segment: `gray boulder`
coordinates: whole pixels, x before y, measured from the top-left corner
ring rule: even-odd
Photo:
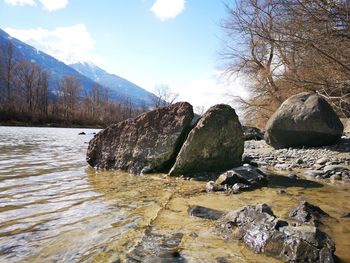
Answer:
[[[125,171],[132,173],[151,172],[168,172],[173,164],[178,153],[191,128],[191,122],[194,116],[192,106],[188,103],[184,102],[180,102],[175,104],[160,108],[154,110],[143,114],[138,117],[132,119],[128,119],[117,124],[112,125],[100,132],[90,141],[87,154],[87,162],[92,166],[96,168],[107,169],[113,169]]]
[[[342,136],[344,127],[339,118],[332,108],[324,98],[314,93],[308,93],[304,92],[293,96],[286,100],[270,118],[265,129],[265,138],[266,142],[275,148],[283,148],[297,146],[321,146],[336,143]]]
[[[314,226],[307,225],[295,226],[291,226],[285,221],[278,219],[273,213],[270,207],[264,204],[253,206],[246,206],[238,210],[230,212],[219,219],[218,223],[219,229],[226,238],[240,239],[254,251],[257,253],[262,253],[282,260],[286,262],[317,262],[328,263],[336,262],[335,249],[335,245],[331,238]]]
[[[221,172],[241,165],[244,146],[244,141],[242,128],[234,109],[227,105],[221,104],[212,107],[204,114],[189,134],[178,155],[175,163],[170,172],[170,175],[189,175],[194,176],[199,173],[204,172]]]

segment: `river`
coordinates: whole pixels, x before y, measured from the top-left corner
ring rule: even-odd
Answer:
[[[290,186],[286,188],[287,194],[281,195],[279,187],[266,187],[262,189],[237,195],[226,195],[222,193],[207,194],[203,192],[204,182],[179,180],[159,175],[141,177],[115,172],[98,172],[88,166],[85,160],[87,144],[97,130],[85,129],[10,127],[0,127],[0,262],[96,262],[143,261],[142,256],[138,258],[130,252],[140,244],[148,251],[157,250],[157,242],[167,243],[165,249],[176,249],[189,262],[217,262],[224,259],[228,262],[279,262],[268,257],[255,254],[239,242],[224,242],[213,230],[213,222],[187,216],[187,208],[191,205],[203,205],[215,209],[228,211],[245,205],[265,202],[271,206],[278,216],[286,218],[290,209],[294,207],[303,199],[319,206],[333,217],[326,221],[324,229],[336,242],[337,254],[344,262],[350,262],[350,218],[340,218],[343,211],[350,211],[350,196],[348,184],[331,185],[327,184],[315,187]],[[84,130],[87,135],[77,135]]]

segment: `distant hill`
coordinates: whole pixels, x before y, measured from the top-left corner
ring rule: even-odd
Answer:
[[[12,37],[4,31],[0,29],[0,45],[4,45],[10,41],[13,45],[17,54],[18,60],[23,59],[40,65],[44,69],[51,72],[50,85],[50,91],[52,94],[56,94],[58,81],[65,76],[74,76],[80,81],[83,87],[84,91],[89,91],[93,86],[97,82],[103,86],[108,87],[110,91],[109,93],[111,100],[118,102],[130,101],[135,106],[152,106],[152,102],[155,95],[124,79],[115,75],[110,74],[95,65],[87,63],[81,63],[70,66],[43,52],[17,39]]]
[[[4,45],[10,41],[13,45],[15,49],[16,56],[18,60],[26,60],[38,64],[43,68],[51,73],[51,77],[50,81],[51,83],[50,88],[53,93],[57,88],[57,84],[60,79],[65,76],[74,76],[80,81],[84,88],[84,89],[89,90],[95,83],[94,81],[83,75],[67,65],[51,56],[45,53],[40,51],[33,47],[19,40],[14,38],[9,35],[4,31],[0,29],[0,45]]]
[[[152,106],[156,97],[153,93],[151,93],[131,82],[125,79],[113,74],[109,73],[92,63],[84,62],[69,65],[80,73],[102,85],[109,88],[113,92],[119,96],[118,99],[128,99],[134,104],[138,106]]]

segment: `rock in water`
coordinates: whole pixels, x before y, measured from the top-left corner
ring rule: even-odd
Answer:
[[[341,138],[344,128],[339,118],[332,108],[325,99],[318,95],[313,93],[308,93],[304,92],[293,96],[286,100],[270,118],[266,126],[265,138],[266,142],[275,148],[283,148],[295,146],[319,146],[328,145],[337,142]]]
[[[249,191],[267,185],[267,180],[265,175],[258,169],[249,165],[244,166],[235,168],[231,170],[227,171],[219,176],[215,182],[211,184],[207,184],[207,192],[210,192],[226,190],[229,193],[235,193],[233,194],[239,193],[243,191]]]
[[[170,175],[194,175],[203,172],[221,172],[241,165],[244,146],[244,140],[242,128],[234,109],[227,105],[221,104],[212,107],[203,115],[195,127],[189,134],[187,139],[181,149],[174,165],[170,172]]]
[[[217,220],[223,216],[224,214],[223,212],[205,207],[201,206],[190,206],[187,211],[189,215],[196,217],[197,217],[210,220]]]
[[[191,122],[194,116],[192,106],[188,103],[184,102],[180,102],[166,107],[156,109],[150,112],[145,113],[133,119],[128,119],[117,124],[112,125],[100,132],[90,141],[87,154],[87,162],[93,167],[105,169],[113,169],[125,171],[133,173],[148,172],[168,172],[175,161],[176,156],[191,128]]]
[[[299,206],[295,208],[290,212],[289,217],[294,220],[301,222],[299,223],[309,224],[317,226],[321,224],[321,219],[324,217],[329,217],[329,215],[320,208],[309,203],[305,201],[304,201],[299,204]]]
[[[331,263],[336,262],[335,249],[335,245],[329,236],[314,226],[307,225],[295,226],[291,226],[285,221],[276,218],[269,206],[264,204],[253,206],[246,206],[238,210],[227,213],[226,215],[219,219],[218,224],[220,231],[222,231],[226,238],[241,239],[253,250],[257,253],[263,253],[288,262],[312,263],[316,262],[323,263]]]

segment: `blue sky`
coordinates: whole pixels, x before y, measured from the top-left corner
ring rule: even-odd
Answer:
[[[217,0],[102,0],[0,0],[0,27],[12,35],[46,52],[67,63],[79,61],[90,61],[105,69],[109,72],[125,78],[152,92],[156,84],[166,84],[175,92],[180,93],[179,100],[187,100],[195,106],[203,106],[208,107],[217,103],[227,102],[228,98],[224,95],[235,86],[238,93],[242,92],[242,87],[236,82],[229,84],[218,79],[220,62],[217,55],[222,43],[223,34],[218,23],[227,16],[223,1]]]

